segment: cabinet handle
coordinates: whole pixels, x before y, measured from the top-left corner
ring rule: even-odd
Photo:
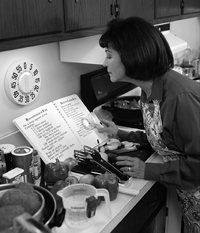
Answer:
[[[76,3],[79,3],[79,0],[75,0]]]
[[[117,18],[119,15],[119,4],[115,4],[115,17]]]
[[[181,0],[180,3],[181,15],[185,14],[184,13],[184,0]]]
[[[110,8],[110,13],[112,17],[113,15],[113,5],[111,3]]]
[[[48,0],[49,3],[52,3],[53,0]]]

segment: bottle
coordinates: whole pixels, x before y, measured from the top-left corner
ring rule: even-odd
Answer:
[[[37,181],[41,176],[41,159],[39,155],[37,150],[34,149],[33,154],[33,172],[34,180]]]

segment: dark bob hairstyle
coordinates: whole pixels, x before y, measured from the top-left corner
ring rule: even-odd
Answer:
[[[159,30],[151,24],[143,19],[138,17],[132,17],[125,19],[114,19],[109,22],[107,26],[107,29],[104,34],[100,37],[99,43],[102,48],[108,48],[110,47],[117,51],[120,55],[122,63],[124,64],[127,76],[131,78],[145,81],[146,80],[152,80],[158,77],[163,75],[171,68],[173,68],[174,64],[173,56],[169,45],[165,38]]]

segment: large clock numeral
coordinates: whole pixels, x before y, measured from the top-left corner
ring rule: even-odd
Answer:
[[[22,69],[21,65],[18,65],[16,68],[16,69],[18,72],[19,74],[22,70]]]
[[[32,91],[32,93],[30,93],[30,95],[32,99],[32,101],[35,97],[35,95]]]
[[[26,95],[25,98],[25,103],[29,103],[30,102],[30,98],[29,95]]]
[[[27,64],[28,63],[24,62],[24,67],[25,71],[27,68]]]
[[[19,96],[19,91],[14,91],[13,95],[15,99],[16,98]]]
[[[40,78],[39,77],[35,79],[35,83],[39,83],[40,82]]]
[[[23,103],[24,96],[20,95],[18,101],[19,103]]]
[[[39,86],[37,85],[35,85],[34,90],[35,91],[39,92]]]
[[[35,77],[38,73],[38,70],[37,69],[33,72],[33,73]]]
[[[11,84],[11,88],[14,89],[16,88],[16,82],[12,82]]]
[[[13,71],[12,79],[17,80],[18,74],[14,72]]]

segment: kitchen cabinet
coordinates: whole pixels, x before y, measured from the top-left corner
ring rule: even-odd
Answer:
[[[153,0],[95,0],[97,1],[89,0],[64,0],[65,18],[66,32],[77,30],[89,29],[90,28],[105,27],[108,21],[112,19],[117,17],[126,18],[130,16],[139,16],[144,18],[148,20],[152,20],[154,15],[153,8]],[[145,10],[148,9],[148,11]]]
[[[149,21],[153,20],[154,16],[154,1],[152,0],[116,0],[117,4],[119,8],[119,12],[118,16],[122,18],[126,18],[132,16],[136,16],[141,17]]]
[[[10,0],[1,0],[0,3],[0,50],[4,50],[4,47],[8,49],[14,46],[23,47],[24,42],[26,46],[27,41],[32,37],[32,45],[35,39],[38,44],[40,43],[37,38],[41,36],[54,35],[64,31],[64,21],[63,0],[16,0],[18,1]]]
[[[112,4],[113,0],[64,0],[65,22],[65,28],[66,32],[70,32],[70,31],[86,29],[90,28],[99,27],[105,26],[107,22],[111,19],[114,13],[112,8]]]
[[[157,23],[161,23],[188,18],[198,16],[200,16],[200,1],[198,0],[155,0],[155,17],[154,22]]]
[[[171,17],[179,17],[180,11],[180,0],[155,0],[155,19]]]
[[[181,14],[184,15],[188,15],[196,13],[200,13],[200,1],[198,0],[182,0],[182,6],[181,10],[182,8]]]
[[[43,44],[68,40],[101,34],[105,29],[107,22],[113,18],[118,17],[125,18],[131,16],[140,16],[154,24],[163,23],[181,19],[200,16],[200,4],[199,0],[94,0],[16,0],[0,0],[0,51],[3,51]]]

